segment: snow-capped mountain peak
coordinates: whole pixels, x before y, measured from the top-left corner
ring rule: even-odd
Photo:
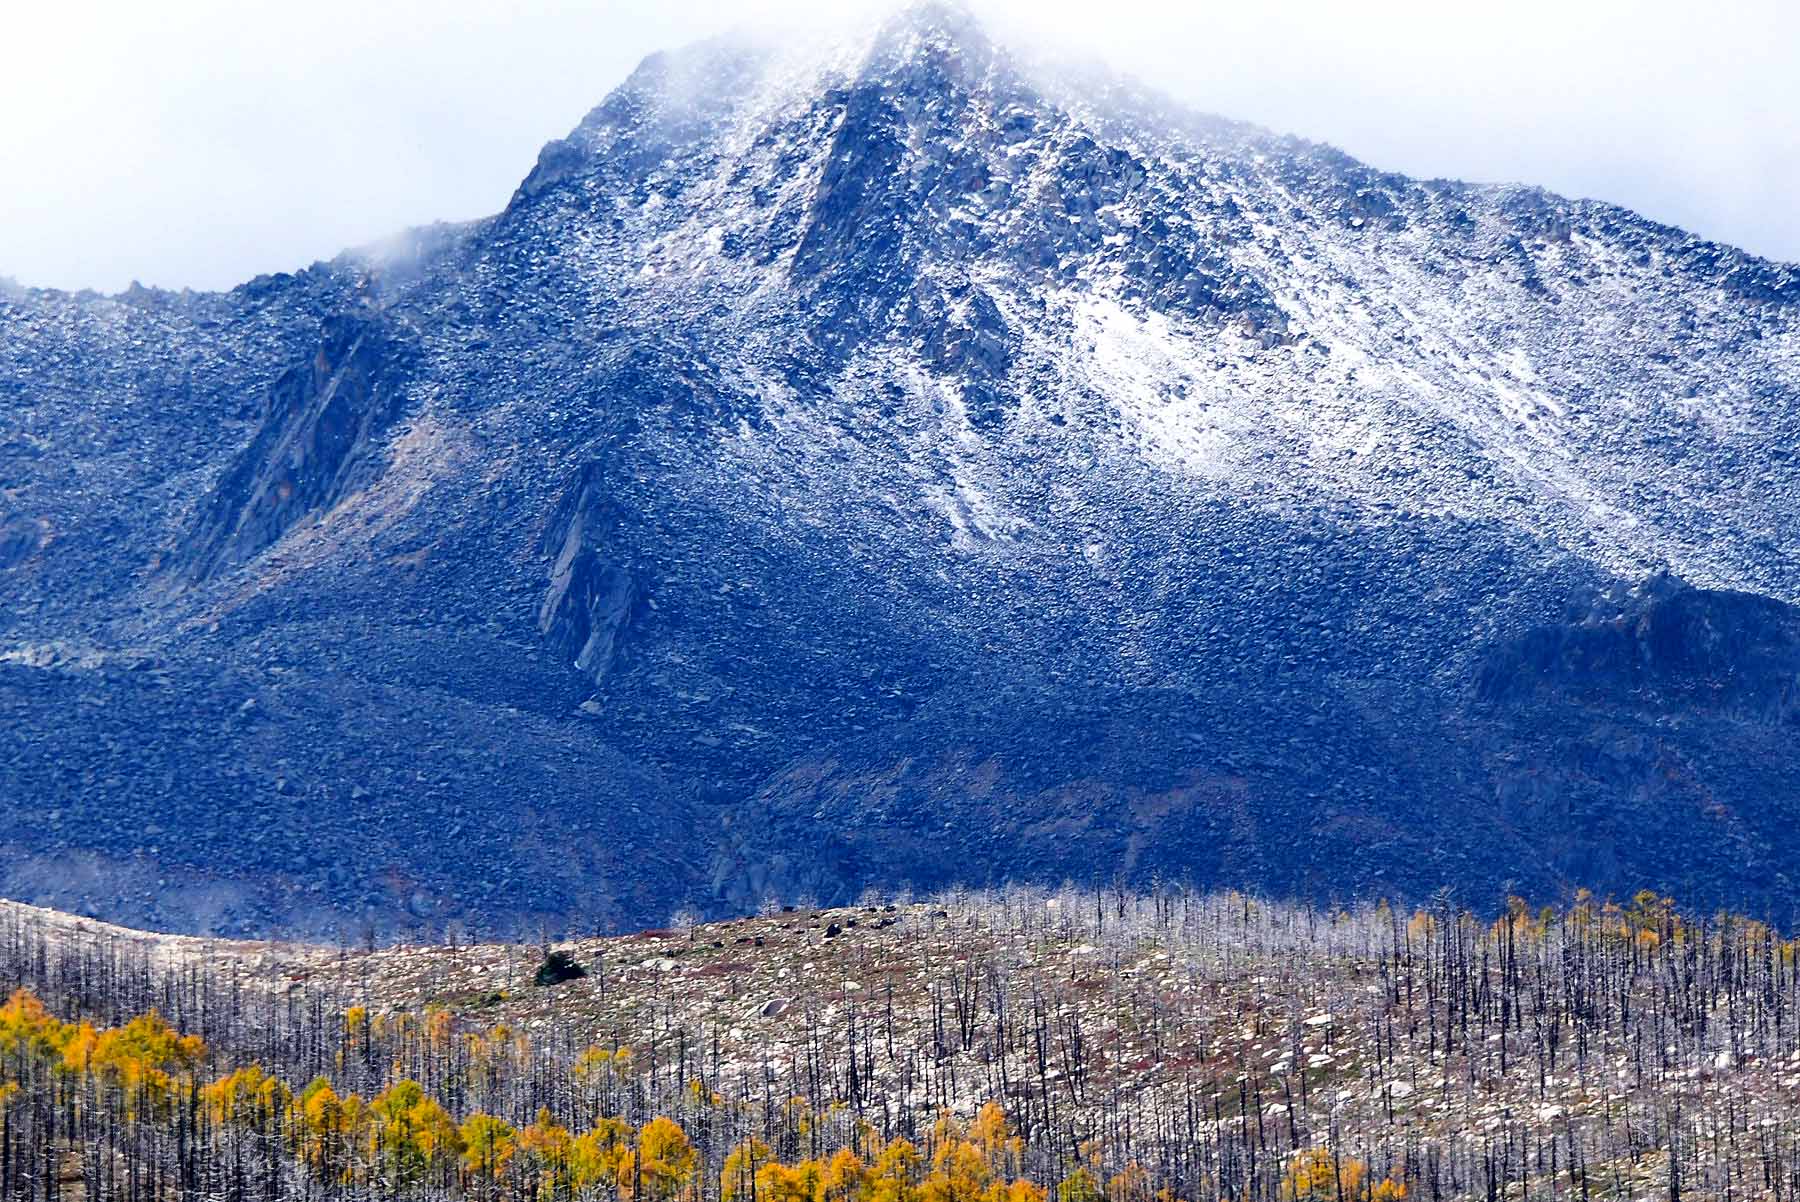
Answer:
[[[154,858],[166,880],[226,879],[246,914],[296,913],[279,889],[350,871],[370,907],[649,918],[678,901],[735,907],[770,889],[841,895],[872,881],[1164,874],[1298,891],[1583,883],[1792,904],[1778,866],[1743,885],[1744,847],[1788,847],[1795,593],[1800,284],[1794,272],[1591,201],[1383,174],[1330,149],[1182,110],[1121,80],[1005,48],[957,5],[920,4],[852,38],[797,44],[733,36],[649,59],[566,137],[549,143],[502,213],[210,297],[4,295],[0,580],[10,592],[0,686],[16,704],[6,796],[56,799],[73,817],[18,846],[18,894],[74,854],[127,855],[146,825],[209,831]],[[472,882],[419,852],[447,829],[493,867]],[[271,837],[248,846],[227,832],[261,823]]]

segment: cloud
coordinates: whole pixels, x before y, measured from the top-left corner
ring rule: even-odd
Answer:
[[[818,23],[845,6],[775,0],[610,3],[370,0],[245,5],[237,0],[165,0],[159,4],[72,2],[26,6],[8,18],[12,57],[1,79],[0,271],[32,284],[119,289],[133,279],[165,286],[225,287],[259,272],[290,269],[414,224],[482,215],[502,205],[545,141],[566,131],[646,54],[747,22]],[[1774,257],[1800,260],[1800,71],[1800,7],[1776,0],[1709,6],[1615,0],[1514,0],[1506,5],[1146,2],[1142,0],[992,0],[981,7],[996,25],[1091,52],[1200,108],[1333,143],[1379,166],[1418,175],[1521,181],[1606,199]]]

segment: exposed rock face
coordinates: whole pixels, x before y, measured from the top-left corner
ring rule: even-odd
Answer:
[[[323,322],[318,348],[308,361],[284,371],[269,391],[255,439],[238,457],[203,507],[201,521],[183,550],[183,562],[190,574],[203,579],[245,561],[272,544],[302,517],[325,510],[379,472],[380,441],[403,407],[407,355],[382,318],[341,312]]]
[[[1800,289],[1793,272],[1592,202],[1378,173],[1330,149],[1174,109],[1120,80],[1017,60],[955,9],[928,5],[845,47],[778,48],[725,40],[654,58],[541,158],[502,214],[424,231],[219,296],[0,294],[0,889],[152,923],[201,927],[659,922],[675,907],[746,908],[770,892],[844,900],[867,886],[1126,875],[1330,895],[1662,888],[1689,902],[1794,911],[1800,772],[1792,715],[1800,570]]]
[[[1536,628],[1517,641],[1498,647],[1481,667],[1476,684],[1485,701],[1528,699],[1539,692],[1590,700],[1632,700],[1709,713],[1731,713],[1771,724],[1793,724],[1800,695],[1800,609],[1767,597],[1729,591],[1696,589],[1663,573],[1629,589],[1616,589],[1597,599],[1590,613],[1573,622]]]
[[[42,542],[42,532],[38,522],[23,514],[10,514],[0,519],[0,570],[7,570],[19,565],[37,551]]]
[[[539,629],[552,645],[572,660],[575,668],[601,685],[621,652],[629,623],[642,598],[629,572],[607,561],[607,534],[618,525],[618,516],[610,512],[603,496],[597,495],[601,474],[591,468],[583,473],[581,484],[562,505],[551,532],[561,531],[560,537],[549,540],[555,554],[549,586],[539,612]]]

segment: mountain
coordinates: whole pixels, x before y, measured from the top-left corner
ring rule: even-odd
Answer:
[[[249,932],[478,923],[613,928],[784,897],[843,903],[864,888],[1154,877],[1312,897],[1663,890],[1691,904],[1793,914],[1800,788],[1793,708],[1800,667],[1800,273],[1594,202],[1378,172],[1328,148],[1191,112],[1095,69],[1048,63],[1001,48],[960,8],[927,2],[846,43],[787,45],[736,36],[649,59],[567,137],[549,144],[503,212],[473,224],[429,228],[224,295],[0,293],[0,894],[168,928]]]

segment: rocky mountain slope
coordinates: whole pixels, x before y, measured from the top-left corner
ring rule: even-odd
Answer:
[[[1327,148],[1188,112],[1113,77],[1011,54],[959,8],[926,3],[845,44],[794,46],[731,38],[652,58],[535,165],[504,212],[216,294],[0,295],[0,893],[189,930],[658,921],[676,905],[743,909],[769,893],[844,901],[864,887],[1155,876],[1311,895],[1657,887],[1693,902],[1791,914],[1799,773],[1789,699],[1800,663],[1796,434],[1800,432],[1800,274],[1592,201],[1379,173]]]

